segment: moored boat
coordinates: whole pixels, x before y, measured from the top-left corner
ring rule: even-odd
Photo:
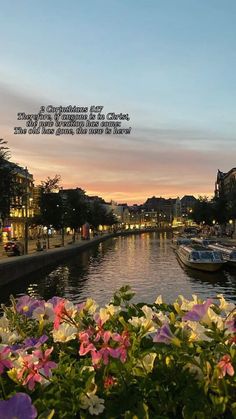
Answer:
[[[208,247],[211,242],[212,244],[212,241],[206,238],[200,237],[198,238],[197,236],[195,239],[195,237],[191,239],[191,242],[195,244],[202,245],[200,246]]]
[[[226,263],[223,258],[220,252],[218,251],[207,249],[203,247],[197,246],[184,245],[180,245],[180,246],[176,248],[176,253],[179,258],[183,264],[191,268],[203,271],[213,272],[217,271],[222,268],[222,266]]]
[[[187,245],[191,244],[191,239],[189,238],[184,237],[180,236],[181,237],[173,238],[172,241],[172,246],[171,244],[172,249],[176,250],[180,245]]]
[[[227,264],[231,266],[236,267],[236,248],[234,247],[229,246],[222,244],[217,243],[213,244],[209,244],[208,248],[213,249],[211,250],[217,251],[221,253],[223,258],[227,263]]]

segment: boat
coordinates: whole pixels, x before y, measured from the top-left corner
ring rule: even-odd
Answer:
[[[209,244],[208,247],[209,248],[213,250],[217,251],[221,253],[223,258],[227,263],[227,264],[231,266],[236,267],[236,247],[228,246],[226,244],[222,244],[217,243],[213,244]]]
[[[175,250],[178,246],[183,245],[187,245],[191,244],[191,239],[189,238],[184,237],[180,236],[182,237],[174,238],[172,239],[172,243],[171,248]]]
[[[208,250],[208,249],[200,246],[186,245],[181,245],[175,249],[176,253],[181,262],[186,266],[195,269],[203,271],[212,272],[218,271],[227,262],[223,260],[222,254],[218,251],[212,250]]]
[[[192,243],[200,245],[204,247],[208,247],[212,242],[213,241],[206,238],[201,237],[197,238],[199,237],[195,237],[191,239]]]

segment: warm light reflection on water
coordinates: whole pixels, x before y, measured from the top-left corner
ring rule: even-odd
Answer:
[[[73,258],[66,261],[55,267],[32,274],[1,289],[0,302],[7,302],[10,294],[17,296],[27,293],[32,296],[41,297],[47,299],[54,295],[63,296],[79,303],[88,297],[96,299],[99,304],[108,302],[114,291],[125,284],[130,284],[136,293],[135,301],[153,302],[158,294],[162,294],[166,301],[171,302],[180,294],[190,298],[193,293],[199,294],[202,298],[213,297],[222,292],[228,300],[236,301],[236,270],[226,270],[215,273],[205,273],[181,267],[171,247],[171,238],[164,233],[146,233],[144,234],[115,238],[101,243],[92,249],[86,251]]]

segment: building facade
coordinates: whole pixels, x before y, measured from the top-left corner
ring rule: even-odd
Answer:
[[[29,173],[28,169],[11,162],[7,162],[12,172],[14,183],[14,187],[15,191],[14,195],[11,199],[9,216],[2,221],[2,229],[1,233],[2,241],[5,241],[12,238],[16,238],[20,239],[24,238],[25,234],[25,225],[36,215],[39,210],[39,207],[35,200],[34,184],[33,175]]]
[[[218,169],[215,185],[215,196],[216,198],[223,195],[227,197],[234,187],[235,187],[236,183],[236,168],[232,168],[231,170],[225,173],[221,171]]]

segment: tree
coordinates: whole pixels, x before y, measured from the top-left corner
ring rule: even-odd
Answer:
[[[112,225],[116,223],[116,219],[113,213],[111,212],[107,212],[107,211],[103,204],[98,201],[93,201],[90,205],[88,216],[88,220],[91,225],[96,229],[97,229],[99,225]]]
[[[39,201],[40,211],[40,215],[35,219],[36,224],[43,224],[49,228],[51,225],[56,228],[59,228],[61,224],[62,205],[62,201],[61,197],[58,192],[61,189],[60,184],[61,180],[61,176],[56,174],[54,177],[47,177],[45,181],[41,181],[41,195]]]
[[[63,215],[62,201],[61,197],[59,193],[55,193],[51,192],[53,193],[43,193],[41,197],[41,214],[39,220],[38,218],[38,223],[47,226],[48,230],[51,226],[57,229],[61,228],[62,224],[62,213]]]
[[[42,190],[44,194],[51,193],[51,192],[55,192],[61,189],[60,184],[61,180],[61,176],[56,174],[54,177],[47,177],[45,181],[41,181]]]
[[[109,212],[106,215],[105,221],[105,225],[112,226],[119,223],[118,222],[118,221],[116,217],[113,212],[113,210]]]
[[[203,222],[208,225],[212,225],[212,221],[214,220],[214,211],[213,202],[209,201],[207,197],[199,197],[199,198],[194,206],[192,214],[192,219],[198,224],[203,223]]]
[[[17,185],[14,179],[14,165],[8,162],[10,156],[10,152],[8,147],[6,146],[7,142],[0,138],[0,223],[5,221],[4,220],[11,215],[10,214],[11,203],[17,192]]]
[[[6,145],[7,143],[8,142],[2,139],[0,139],[0,166],[2,165],[4,161],[9,159],[10,157],[10,152],[8,147]]]
[[[227,222],[229,218],[229,213],[228,208],[226,195],[222,194],[218,197],[215,197],[213,200],[213,215],[216,222],[221,225],[225,225]]]
[[[73,241],[75,241],[75,237],[76,231],[80,227],[87,221],[88,205],[87,206],[85,191],[79,188],[74,189],[67,191],[61,191],[60,193],[62,196],[65,212],[64,223],[73,230],[74,234],[73,235]]]

